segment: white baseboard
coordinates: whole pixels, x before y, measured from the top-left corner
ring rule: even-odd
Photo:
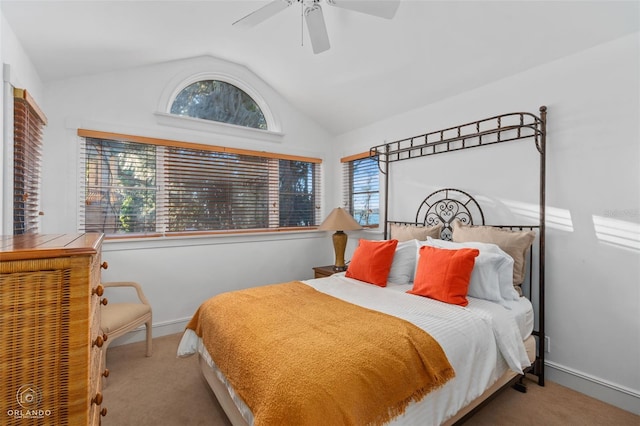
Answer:
[[[152,336],[155,338],[183,332],[191,317],[158,323],[153,323],[152,328]],[[122,336],[110,343],[109,347],[113,347],[130,343],[145,341],[146,335],[145,326],[143,325],[135,330]]]
[[[545,378],[549,380],[577,391],[584,394],[638,415],[640,415],[640,392],[590,375],[562,365],[549,361],[545,361]]]

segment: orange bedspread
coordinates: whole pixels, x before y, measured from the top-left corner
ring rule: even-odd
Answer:
[[[363,308],[322,293],[300,282],[291,282],[220,294],[202,304],[188,325],[201,338],[214,361],[253,413],[255,425],[356,425],[381,424],[402,413],[410,402],[420,400],[429,392],[445,383],[454,376],[454,372],[439,344],[427,333],[407,321],[375,311]]]

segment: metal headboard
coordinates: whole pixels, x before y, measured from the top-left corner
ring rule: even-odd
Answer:
[[[464,191],[451,188],[445,188],[434,192],[427,196],[420,204],[417,211],[415,222],[386,221],[390,224],[412,225],[421,226],[436,226],[442,223],[441,239],[450,241],[452,238],[452,223],[457,220],[464,224],[471,225],[484,225],[485,221],[483,212],[479,204],[471,195]]]

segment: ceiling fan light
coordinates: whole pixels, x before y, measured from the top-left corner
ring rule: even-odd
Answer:
[[[328,35],[321,6],[317,4],[313,4],[311,7],[306,8],[304,14],[314,54],[317,54],[329,50],[330,46]]]

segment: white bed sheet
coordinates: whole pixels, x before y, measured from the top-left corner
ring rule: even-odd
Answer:
[[[343,273],[320,279],[307,280],[303,282],[325,293],[349,302],[408,320],[432,335],[441,345],[456,373],[456,377],[437,390],[427,395],[422,401],[410,405],[405,413],[392,421],[390,425],[439,425],[480,395],[509,369],[519,373],[530,364],[523,342],[531,333],[533,325],[533,310],[529,301],[524,298],[509,310],[495,303],[469,297],[469,305],[465,308],[405,293],[412,285],[393,285],[383,288],[345,277]],[[186,356],[199,353],[227,386],[234,401],[248,424],[253,424],[253,417],[249,409],[231,388],[223,374],[218,370],[201,341],[191,330],[186,330],[178,349],[178,356]]]
[[[521,297],[517,300],[513,300],[505,301],[504,303],[511,312],[513,318],[516,322],[522,340],[525,340],[532,334],[534,325],[534,311],[531,302],[525,297]],[[496,303],[491,302],[471,297],[467,297],[471,305],[471,310],[480,306],[489,306],[493,307]],[[403,285],[394,284],[386,286],[387,289],[402,292],[412,289],[412,284]]]

